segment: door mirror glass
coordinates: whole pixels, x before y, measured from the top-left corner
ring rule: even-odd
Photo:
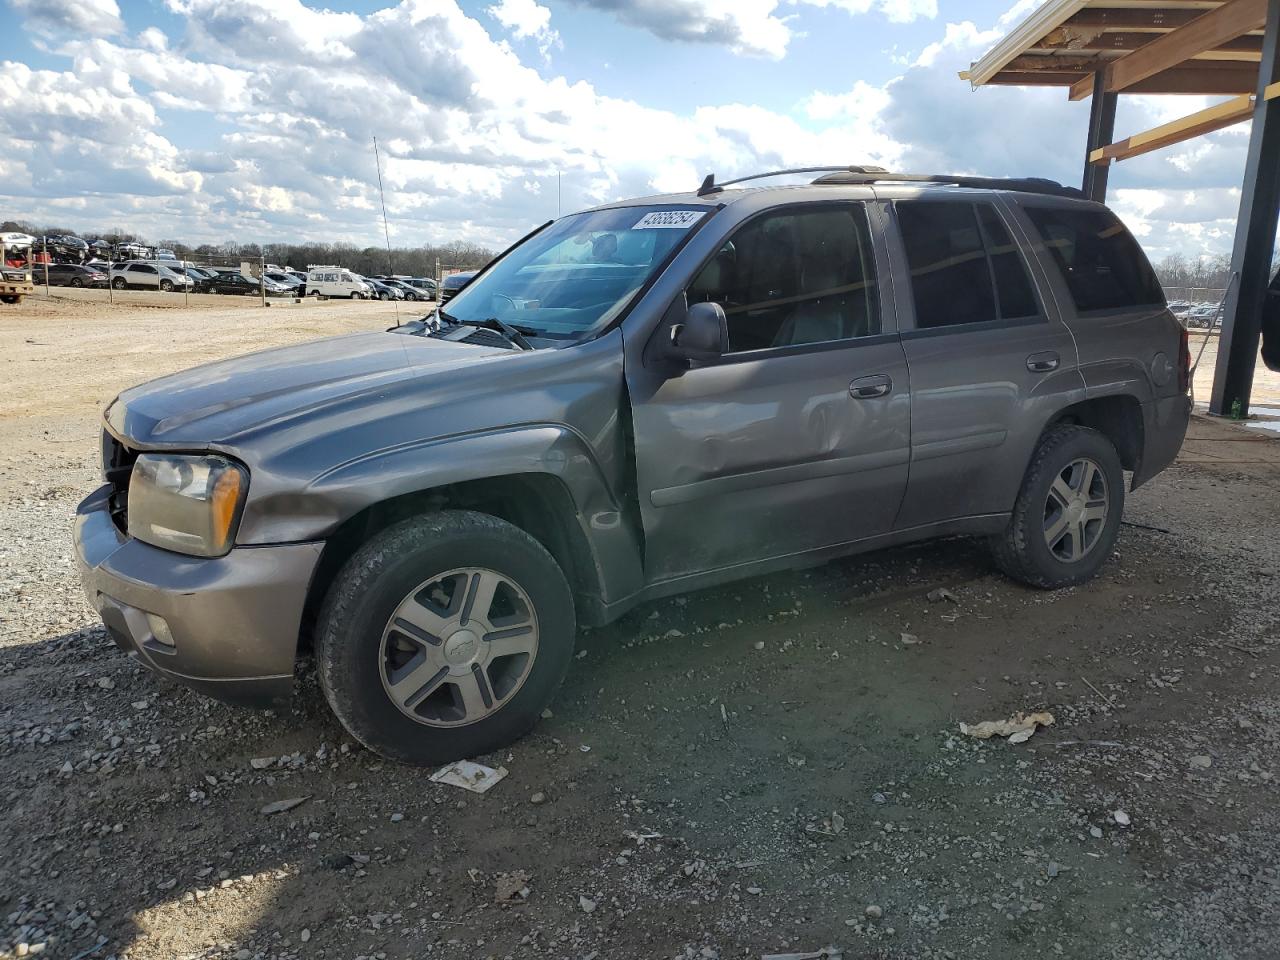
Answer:
[[[670,351],[674,356],[691,360],[711,360],[721,357],[728,349],[728,335],[725,311],[718,302],[699,302],[689,307],[682,322],[670,327]]]

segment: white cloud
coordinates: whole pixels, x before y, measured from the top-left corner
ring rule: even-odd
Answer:
[[[0,65],[0,201],[11,216],[40,221],[72,217],[84,230],[122,225],[154,237],[180,237],[195,242],[323,239],[368,245],[379,231],[371,138],[378,137],[392,230],[398,243],[467,239],[499,247],[556,211],[556,173],[562,174],[564,211],[623,197],[692,188],[710,171],[722,179],[771,168],[868,162],[911,171],[1043,176],[1079,183],[1088,105],[1068,103],[1061,90],[971,89],[955,75],[1015,22],[1006,16],[991,30],[966,22],[937,28],[938,39],[909,61],[900,77],[882,86],[859,81],[812,91],[787,111],[743,103],[693,104],[682,110],[659,109],[554,75],[538,57],[522,57],[511,40],[535,40],[553,33],[548,7],[530,0],[495,0],[471,17],[453,0],[407,0],[366,15],[310,9],[295,0],[165,0],[185,25],[181,33],[148,28],[136,36],[60,36],[47,53],[67,59],[64,70],[34,70],[18,62]],[[1229,245],[1245,142],[1239,131],[1226,132],[1118,165],[1112,174],[1117,206],[1157,259],[1171,250],[1220,250]],[[708,1],[672,30],[723,31],[723,42],[754,54],[786,50],[795,3]],[[1120,136],[1165,119],[1170,98],[1126,98],[1116,125]],[[929,16],[931,4],[838,0],[849,13]],[[641,12],[695,10],[689,0],[591,0]],[[182,139],[193,119],[207,130],[198,140]],[[1178,115],[1196,107],[1178,102]]]
[[[124,26],[116,0],[11,0],[11,4],[32,30],[47,36],[75,35],[106,36],[122,33]]]
[[[551,47],[559,44],[559,35],[550,25],[551,11],[534,0],[501,0],[497,3],[486,8],[486,12],[504,26],[518,39],[533,39],[537,44],[540,52],[545,58]]]
[[[919,18],[937,17],[937,0],[574,0],[579,4],[611,13],[624,23],[643,29],[664,40],[707,43],[725,46],[735,53],[781,59],[795,35],[791,24],[799,7],[835,8],[857,16],[875,11],[894,23],[907,23]]]

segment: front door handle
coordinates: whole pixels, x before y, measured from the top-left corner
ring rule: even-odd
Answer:
[[[893,385],[891,377],[887,375],[874,375],[856,379],[850,383],[849,390],[850,396],[855,399],[871,399],[884,396],[890,393]]]
[[[1054,352],[1043,352],[1030,355],[1026,362],[1027,369],[1032,372],[1042,373],[1056,370],[1060,364],[1060,356]]]

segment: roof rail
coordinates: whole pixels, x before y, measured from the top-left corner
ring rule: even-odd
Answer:
[[[704,196],[722,191],[726,187],[749,181],[780,176],[813,173],[849,173],[862,174],[878,171],[883,172],[882,168],[871,166],[812,166],[806,167],[785,169],[749,175],[717,184],[714,174],[708,174],[697,192],[697,196]]]
[[[726,187],[749,181],[780,176],[813,173],[824,174],[811,182],[820,185],[871,185],[877,183],[911,183],[948,185],[966,188],[1003,190],[1078,198],[1084,198],[1083,192],[1077,188],[1065,186],[1055,181],[1042,178],[993,178],[959,175],[913,174],[893,173],[881,167],[869,165],[825,166],[794,168],[749,175],[717,184],[713,174],[707,175],[697,193],[700,197],[720,192]]]

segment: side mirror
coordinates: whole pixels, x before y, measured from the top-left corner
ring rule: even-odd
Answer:
[[[700,302],[689,306],[682,323],[671,325],[669,351],[670,355],[684,359],[702,361],[717,359],[728,351],[728,335],[726,315],[722,305],[712,302]]]

